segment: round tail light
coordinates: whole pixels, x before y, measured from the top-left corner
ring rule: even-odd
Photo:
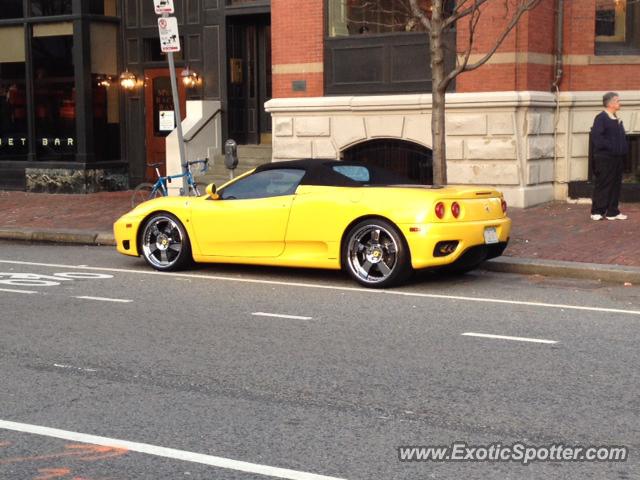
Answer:
[[[502,209],[503,213],[506,213],[507,211],[507,204],[505,200],[503,199],[501,202]]]
[[[442,202],[438,202],[435,207],[435,213],[438,218],[441,219],[444,217],[445,213],[445,206]]]
[[[451,207],[451,209],[452,215],[456,218],[458,218],[460,214],[460,205],[456,202],[454,202]]]

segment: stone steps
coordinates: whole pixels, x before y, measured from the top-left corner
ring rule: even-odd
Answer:
[[[234,171],[234,178],[260,165],[271,162],[272,156],[272,150],[271,145],[238,145],[238,155],[239,161],[238,166]],[[225,166],[224,159],[224,155],[218,155],[210,162],[208,171],[203,175],[195,175],[196,181],[208,184],[214,182],[218,187],[230,179],[230,172]]]

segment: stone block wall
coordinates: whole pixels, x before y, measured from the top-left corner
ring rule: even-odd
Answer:
[[[554,112],[555,100],[553,95],[539,92],[494,92],[479,94],[452,94],[447,96],[447,141],[448,175],[450,184],[498,185],[511,205],[524,207],[554,199]],[[320,97],[304,99],[274,99],[267,103],[267,109],[273,116],[273,160],[282,160],[302,158],[339,159],[344,150],[359,143],[378,138],[400,139],[416,143],[428,148],[432,146],[431,123],[431,95],[395,95],[391,96],[351,97]]]
[[[48,168],[26,168],[26,192],[64,194],[93,193],[104,191],[126,190],[128,186],[128,177],[123,168],[114,170],[94,169],[70,169]]]
[[[447,166],[449,183],[497,186],[503,193],[511,206],[526,207],[550,201],[567,199],[568,182],[588,180],[588,137],[594,116],[602,110],[602,92],[567,92],[559,95],[543,92],[494,92],[451,94],[447,96]],[[344,150],[359,143],[378,138],[402,139],[431,148],[431,95],[396,95],[395,96],[323,97],[300,99],[275,99],[267,103],[267,109],[273,116],[273,160],[283,160],[300,158],[339,159]],[[640,92],[619,92],[623,103],[621,117],[629,134],[640,134]]]

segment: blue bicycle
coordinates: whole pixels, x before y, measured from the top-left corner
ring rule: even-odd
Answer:
[[[194,165],[202,164],[202,173],[206,172],[208,168],[208,159],[191,161],[183,164],[184,170],[182,174],[167,176],[161,176],[159,169],[161,163],[148,164],[147,166],[155,169],[157,179],[155,183],[142,183],[134,188],[131,200],[132,208],[134,208],[141,203],[162,196],[168,196],[168,184],[174,180],[186,177],[188,187],[190,196],[200,196],[200,186],[204,190],[205,185],[195,182],[191,169]],[[181,190],[181,196],[185,193]]]

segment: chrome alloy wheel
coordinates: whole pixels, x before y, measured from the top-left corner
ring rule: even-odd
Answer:
[[[349,267],[362,281],[371,284],[381,283],[392,275],[398,264],[398,246],[391,232],[379,225],[372,224],[363,226],[350,236],[347,252]]]
[[[142,237],[142,248],[145,259],[153,266],[160,269],[167,269],[173,266],[179,258],[184,246],[184,240],[182,232],[178,225],[173,219],[166,216],[160,215],[152,218],[145,227]]]

